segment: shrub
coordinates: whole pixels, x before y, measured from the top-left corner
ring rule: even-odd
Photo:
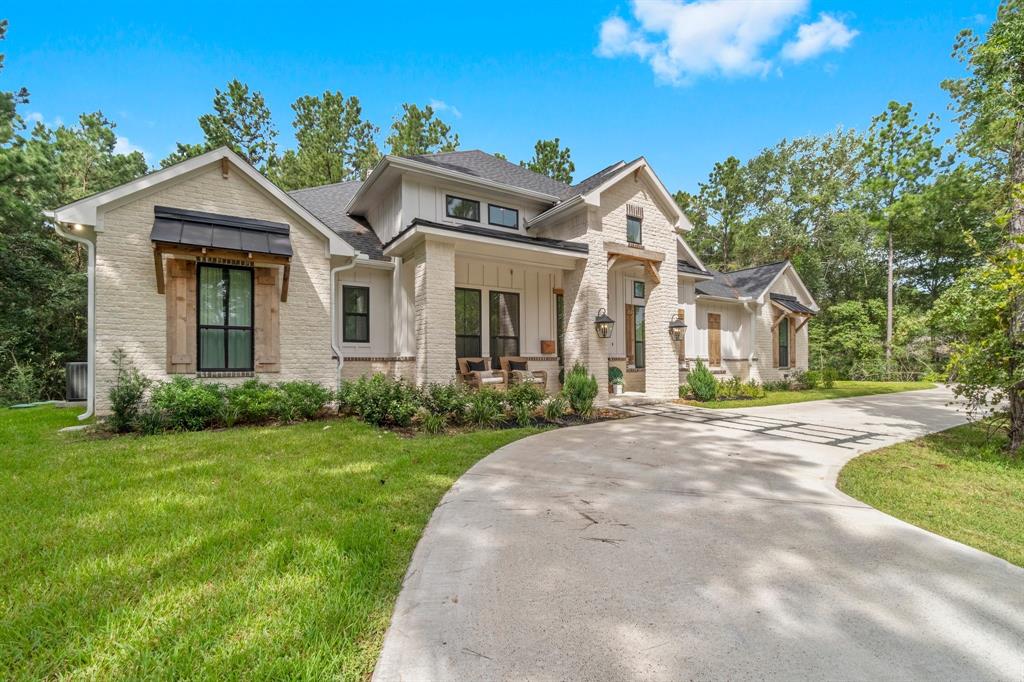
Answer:
[[[339,404],[368,423],[380,426],[388,425],[399,426],[407,426],[421,405],[421,397],[419,391],[414,387],[401,380],[393,380],[382,374],[376,374],[371,377],[363,377],[354,381],[344,383],[338,394]]]
[[[735,399],[743,397],[741,393],[743,385],[742,381],[737,377],[732,377],[720,381],[716,389],[716,399],[722,400]]]
[[[744,398],[755,399],[763,397],[765,393],[764,389],[761,387],[755,379],[751,379],[741,386],[740,395]]]
[[[714,376],[702,361],[698,359],[694,368],[687,376],[687,382],[694,397],[699,401],[705,402],[715,400],[718,388],[718,383]]]
[[[445,413],[432,412],[425,408],[421,408],[418,413],[418,419],[421,427],[426,433],[433,434],[439,434],[443,432],[447,426],[447,417]]]
[[[763,383],[763,389],[767,392],[777,392],[788,391],[792,389],[790,379],[784,378],[776,381],[767,381]]]
[[[144,435],[154,435],[163,432],[167,427],[167,423],[166,418],[162,410],[151,404],[140,410],[134,422],[133,428],[140,433]]]
[[[822,384],[824,388],[829,389],[833,388],[838,377],[838,373],[836,369],[830,366],[823,368],[821,374]]]
[[[163,411],[168,427],[175,430],[193,431],[207,428],[217,423],[222,413],[222,409],[225,399],[225,391],[222,385],[205,383],[189,378],[178,376],[169,382],[157,384],[152,393],[151,402],[153,407]]]
[[[572,409],[576,414],[583,418],[587,418],[593,413],[593,404],[598,392],[598,385],[595,377],[588,374],[584,365],[577,363],[566,375],[563,389],[563,393]]]
[[[116,370],[115,382],[108,395],[111,406],[111,413],[107,423],[114,432],[126,432],[135,427],[135,422],[144,404],[145,393],[151,384],[150,380],[144,377],[130,362],[123,350],[119,348],[113,353],[113,360]]]
[[[465,388],[462,384],[453,382],[448,384],[431,384],[424,389],[422,398],[424,406],[431,414],[443,416],[445,420],[455,424],[461,424],[465,419],[469,397]]]
[[[11,353],[13,363],[0,380],[0,406],[18,403],[25,403],[40,399],[44,390],[42,377],[35,366],[25,363],[18,363]]]
[[[226,400],[221,420],[225,425],[230,426],[237,422],[242,423],[263,423],[276,416],[279,406],[279,392],[274,386],[264,383],[257,379],[249,379],[241,384],[227,389],[225,393]]]
[[[623,371],[618,366],[609,366],[609,383],[612,385],[620,385],[624,384],[624,378]]]
[[[531,412],[535,409],[543,402],[545,395],[544,391],[535,384],[525,383],[521,383],[510,386],[505,394],[505,401],[513,412],[522,407]]]
[[[284,421],[309,420],[316,418],[321,412],[331,397],[331,391],[312,381],[292,381],[277,384],[277,416]]]
[[[491,388],[482,388],[469,394],[467,417],[470,423],[478,427],[483,428],[492,426],[500,420],[504,412],[504,400],[502,395],[497,391]]]
[[[820,372],[813,370],[809,370],[803,373],[802,381],[800,382],[804,389],[809,390],[813,390],[822,384],[822,377]]]
[[[512,406],[512,414],[518,426],[525,427],[532,424],[533,416],[533,411],[526,403],[520,403]]]
[[[568,408],[568,402],[564,395],[560,393],[550,398],[545,405],[544,413],[545,419],[551,422],[557,422],[561,420]]]

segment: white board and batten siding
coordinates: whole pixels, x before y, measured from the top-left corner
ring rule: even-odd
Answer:
[[[747,308],[739,304],[701,300],[696,303],[695,325],[698,331],[695,338],[695,347],[687,347],[687,357],[708,358],[708,313],[720,315],[721,358],[725,361],[747,359],[749,352],[749,344],[743,337],[750,327],[750,314]]]
[[[520,354],[534,357],[541,353],[540,340],[555,340],[557,327],[554,289],[561,288],[561,272],[556,269],[516,265],[466,257],[455,257],[455,287],[481,290],[483,354],[489,354],[489,326],[488,303],[490,291],[502,291],[520,294]]]
[[[544,206],[493,193],[483,192],[478,189],[435,183],[409,176],[403,178],[401,185],[401,213],[403,225],[407,225],[415,218],[441,223],[478,225],[482,227],[507,232],[512,228],[490,225],[488,221],[488,204],[519,210],[519,218],[517,231],[525,235],[525,222],[537,215]],[[446,195],[480,202],[480,218],[479,222],[458,218],[449,218],[446,214]]]

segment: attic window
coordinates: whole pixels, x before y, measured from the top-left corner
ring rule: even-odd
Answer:
[[[451,195],[446,195],[446,216],[450,218],[456,218],[468,220],[476,222],[480,222],[480,202]]]
[[[626,239],[629,244],[642,244],[642,233],[643,207],[630,204],[626,204]]]

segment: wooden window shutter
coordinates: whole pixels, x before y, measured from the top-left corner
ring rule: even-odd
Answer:
[[[774,368],[779,368],[780,361],[779,354],[779,326],[777,323],[772,330],[772,360]]]
[[[254,345],[255,349],[254,368],[256,372],[280,372],[280,322],[279,318],[280,294],[276,268],[268,267],[255,267],[254,305],[255,313]]]
[[[172,258],[168,262],[168,275],[165,287],[167,364],[167,373],[172,374],[196,373],[196,312],[197,296],[196,265],[195,261]]]
[[[788,348],[789,356],[789,368],[796,368],[796,335],[795,326],[791,321],[788,325],[789,329],[789,344]]]

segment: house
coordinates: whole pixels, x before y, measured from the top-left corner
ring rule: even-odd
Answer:
[[[157,380],[180,374],[230,383],[254,376],[271,380],[308,379],[332,386],[343,378],[378,372],[423,384],[455,380],[457,357],[525,356],[531,369],[547,371],[549,391],[557,388],[559,368],[582,362],[595,374],[606,401],[609,366],[624,369],[627,389],[661,399],[673,399],[697,357],[721,374],[767,381],[807,365],[807,323],[817,305],[788,261],[729,273],[708,270],[682,237],[692,226],[644,158],[614,164],[571,186],[476,150],[382,159],[366,180],[283,192],[228,148],[220,148],[47,213],[59,234],[84,244],[89,252],[89,328],[90,404],[103,413],[116,372],[111,355],[120,348],[145,375]]]

